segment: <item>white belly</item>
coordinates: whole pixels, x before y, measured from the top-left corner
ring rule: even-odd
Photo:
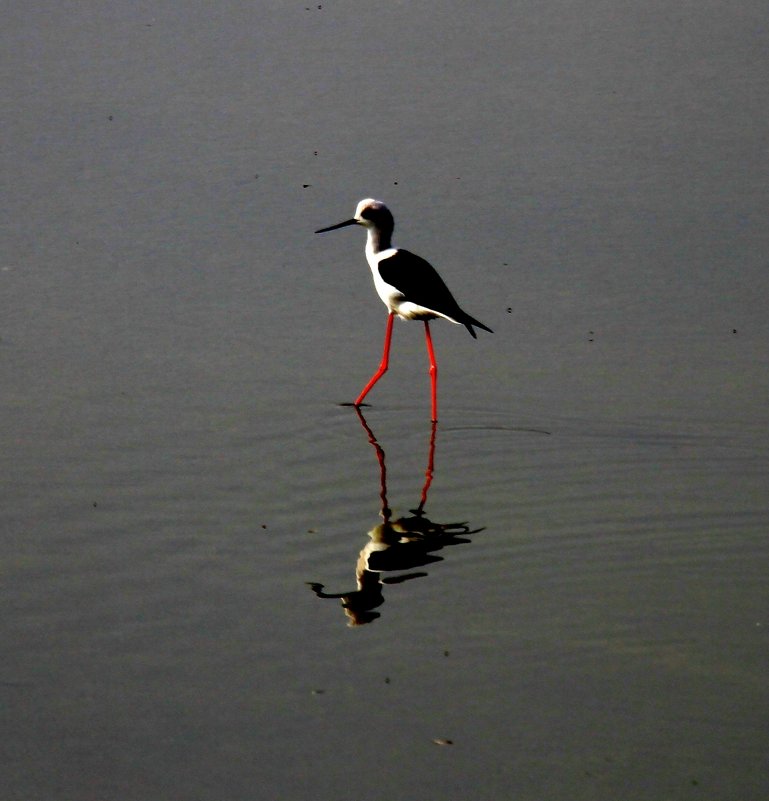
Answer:
[[[394,287],[383,280],[379,272],[378,265],[380,260],[391,256],[395,253],[395,249],[388,249],[375,254],[367,252],[367,260],[371,269],[373,279],[376,291],[383,302],[391,312],[400,313],[399,309],[403,305],[404,295]]]

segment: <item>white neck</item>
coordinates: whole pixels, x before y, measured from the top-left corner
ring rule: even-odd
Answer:
[[[378,228],[374,226],[367,226],[367,232],[366,253],[373,255],[377,254],[392,247],[390,239],[390,235],[383,232]]]

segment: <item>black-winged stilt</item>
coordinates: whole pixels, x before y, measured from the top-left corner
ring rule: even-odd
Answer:
[[[393,320],[396,314],[406,320],[420,320],[424,321],[426,342],[430,365],[432,409],[432,419],[437,421],[437,366],[429,326],[429,320],[440,317],[465,326],[475,339],[474,326],[492,333],[491,329],[466,313],[460,308],[444,282],[432,266],[422,258],[406,250],[392,247],[391,241],[394,225],[393,216],[384,203],[370,198],[359,201],[353,218],[315,232],[321,233],[353,225],[363,225],[367,230],[366,257],[371,270],[376,290],[389,311],[382,359],[378,369],[355,401],[354,406],[359,407],[370,390],[388,369]]]

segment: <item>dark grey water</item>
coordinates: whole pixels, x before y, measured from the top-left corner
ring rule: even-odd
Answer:
[[[585,2],[440,4],[283,3],[15,4],[5,14],[0,362],[3,459],[0,798],[18,800],[514,798],[519,799],[764,799],[767,795],[767,636],[769,493],[769,251],[767,10],[762,3],[638,4]],[[348,217],[364,196],[382,197],[396,215],[396,242],[432,260],[466,309],[496,330],[475,340],[448,323],[433,325],[440,370],[440,417],[431,452],[428,375],[421,326],[396,323],[391,370],[370,395],[364,428],[349,403],[378,364],[386,313],[373,291],[358,229],[315,238],[312,230]]]

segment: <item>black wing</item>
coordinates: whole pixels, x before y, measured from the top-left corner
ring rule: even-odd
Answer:
[[[468,315],[460,308],[443,280],[429,262],[408,251],[400,249],[390,257],[380,261],[378,267],[382,279],[402,293],[406,300],[450,318],[466,326],[473,337],[477,336],[472,328],[473,324],[491,333],[491,329]]]

